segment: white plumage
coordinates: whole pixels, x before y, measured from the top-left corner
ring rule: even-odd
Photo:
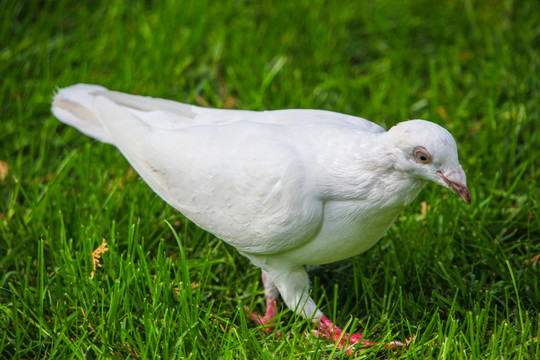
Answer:
[[[275,306],[279,293],[289,308],[308,318],[313,318],[325,336],[340,329],[322,325],[326,319],[309,296],[309,280],[303,265],[330,263],[365,252],[384,234],[401,210],[413,200],[428,181],[433,181],[454,191],[466,201],[470,202],[465,175],[458,161],[456,145],[450,133],[438,125],[422,120],[402,122],[388,131],[365,119],[327,111],[311,110],[248,111],[209,109],[167,100],[124,94],[93,85],[78,84],[58,91],[53,102],[52,111],[58,119],[101,141],[116,146],[153,190],[192,221],[236,248],[262,270],[269,307]],[[256,320],[261,323],[271,322],[269,309],[265,317]]]

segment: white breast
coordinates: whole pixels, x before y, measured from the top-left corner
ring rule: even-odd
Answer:
[[[364,252],[373,246],[389,228],[403,207],[396,207],[389,209],[359,209],[362,205],[355,201],[326,202],[324,209],[324,221],[317,236],[310,242],[286,254],[288,264],[292,262],[304,265],[313,264],[311,265],[330,263],[348,258]]]

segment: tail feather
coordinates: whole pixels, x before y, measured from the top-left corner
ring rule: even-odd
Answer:
[[[118,105],[136,110],[140,110],[145,112],[160,111],[167,112],[186,119],[192,119],[197,115],[191,110],[192,106],[169,100],[137,95],[132,95],[114,91],[109,91],[102,96],[104,96]]]
[[[52,105],[52,112],[61,121],[76,128],[80,131],[100,141],[114,145],[114,141],[106,127],[103,126],[96,113],[94,113],[92,105],[95,97],[101,93],[108,91],[106,88],[94,85],[78,84],[66,88],[60,89],[54,98]]]
[[[132,114],[136,114],[140,121],[150,124],[155,128],[161,128],[176,129],[182,127],[186,120],[193,120],[196,116],[192,106],[168,100],[127,94],[111,91],[101,86],[85,84],[79,84],[60,89],[55,96],[52,105],[52,112],[59,120],[100,141],[117,146],[114,134],[111,132],[112,122],[120,121],[121,118],[107,119],[108,123],[103,122],[105,118],[101,113],[96,101],[98,97],[107,99],[116,106],[125,110]]]

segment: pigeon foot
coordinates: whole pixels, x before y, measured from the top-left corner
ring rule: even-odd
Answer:
[[[367,348],[379,345],[378,343],[362,340],[363,336],[363,333],[351,334],[343,333],[343,331],[332,323],[329,319],[324,316],[323,315],[317,325],[318,329],[313,331],[314,336],[330,339],[338,344],[338,348],[341,349],[349,347],[346,352],[351,355],[354,351],[354,349],[351,345],[359,344],[358,348]],[[385,345],[388,348],[395,349],[406,345],[398,341],[393,341]]]
[[[266,313],[262,316],[255,312],[249,312],[249,309],[245,309],[247,314],[249,315],[251,320],[262,326],[265,333],[272,333],[275,329],[274,325],[276,324],[275,318],[276,316],[276,310],[279,303],[278,299],[270,297],[266,297]],[[276,335],[279,337],[282,334],[280,333]]]

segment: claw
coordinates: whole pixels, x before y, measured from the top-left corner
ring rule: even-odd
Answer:
[[[343,333],[343,331],[332,323],[329,319],[323,316],[320,319],[317,325],[319,329],[312,332],[315,336],[330,339],[337,343],[339,349],[347,348],[346,353],[349,354],[353,354],[356,346],[353,345],[359,344],[361,348],[367,348],[380,345],[378,343],[362,340],[363,336],[363,333],[351,334]],[[388,348],[395,349],[406,345],[398,341],[393,341],[384,345]]]
[[[346,354],[353,354],[356,348],[367,348],[380,345],[377,343],[363,340],[363,333],[351,334],[343,333],[343,331],[332,323],[329,319],[323,316],[318,320],[317,329],[312,330],[313,336],[321,338],[330,339],[337,343],[339,349],[346,349]],[[278,304],[278,300],[271,297],[267,297],[266,302],[266,313],[262,316],[256,312],[252,312],[247,306],[243,308],[245,313],[254,322],[263,327],[263,331],[267,334],[275,332],[276,318],[276,311]],[[398,341],[392,341],[384,345],[388,348],[395,349],[406,345]],[[278,338],[282,335],[280,331],[276,335]]]
[[[266,301],[267,305],[266,312],[264,316],[262,316],[255,312],[250,312],[249,308],[244,307],[245,314],[249,316],[251,320],[255,322],[261,326],[263,326],[263,331],[267,333],[272,333],[275,329],[275,327],[270,325],[275,325],[276,323],[275,319],[276,315],[276,309],[278,304],[278,300],[268,296]],[[279,337],[282,334],[278,332],[277,336]]]

